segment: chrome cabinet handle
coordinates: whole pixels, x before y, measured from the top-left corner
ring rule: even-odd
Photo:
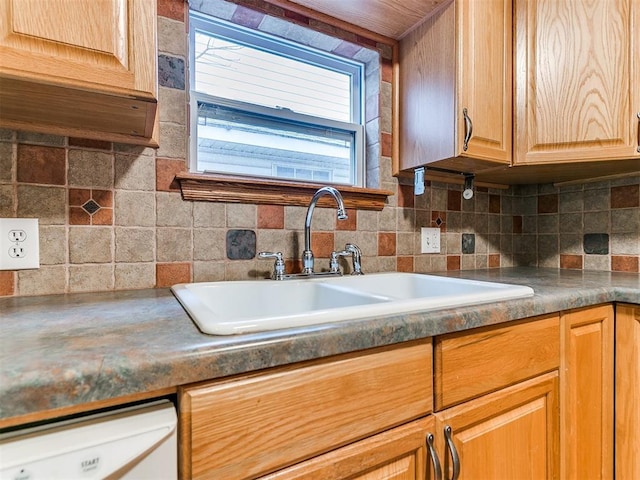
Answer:
[[[429,432],[426,438],[426,442],[429,454],[434,467],[434,480],[442,480],[442,471],[440,462],[433,444],[434,440],[434,435]],[[425,478],[428,478],[428,464],[426,465],[427,473]]]
[[[637,142],[637,152],[640,153],[640,112],[638,112],[637,115],[638,119]]]
[[[444,428],[444,433],[448,449],[451,455],[453,467],[453,472],[451,480],[458,480],[460,473],[460,460],[452,438],[452,428],[448,425]]]
[[[469,116],[468,117],[468,112],[467,108],[463,108],[463,114],[465,122],[465,136],[463,144],[463,151],[467,151],[469,142],[471,138],[473,130],[473,124]]]

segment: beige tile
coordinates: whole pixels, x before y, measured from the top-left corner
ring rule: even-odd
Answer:
[[[8,129],[0,128],[0,140],[3,141],[13,141],[17,132],[13,130]]]
[[[77,150],[73,149],[68,151],[68,185],[76,187],[85,187],[107,189],[112,188],[114,183],[114,157],[112,153],[89,150]]]
[[[187,158],[187,131],[185,126],[164,122],[160,122],[160,146],[156,153],[158,157],[175,158]]]
[[[63,187],[47,187],[27,185],[17,185],[17,216],[28,218],[39,218],[41,225],[60,224],[65,224],[66,220],[66,189]]]
[[[113,146],[114,151],[120,153],[138,156],[144,155],[145,156],[155,156],[156,152],[155,148],[141,146],[139,145],[128,144],[114,143]]]
[[[151,228],[137,228],[117,227],[115,230],[115,258],[116,262],[149,262],[155,260],[155,230]]]
[[[13,185],[0,185],[0,217],[13,217],[15,209],[14,206],[14,189]]]
[[[11,182],[13,173],[13,143],[8,143],[2,142],[0,145],[0,182]]]
[[[67,264],[67,253],[68,245],[66,233],[66,227],[62,226],[40,226],[39,230],[40,264],[44,265]]]
[[[109,227],[83,226],[69,227],[69,261],[74,264],[91,263],[105,263],[113,261],[113,229]]]
[[[293,230],[304,229],[306,213],[307,208],[299,206],[285,206],[284,212],[284,223],[285,229],[289,230]]]
[[[63,266],[42,266],[38,269],[32,270],[23,270],[18,272],[18,281],[16,290],[18,295],[22,296],[35,295],[44,295],[65,293],[66,287],[66,268]]]
[[[389,232],[397,231],[397,224],[398,208],[394,207],[385,207],[378,215],[378,227],[380,231],[391,231]]]
[[[112,290],[114,287],[114,266],[110,264],[106,265],[91,265],[69,266],[69,292],[86,292]]]
[[[182,200],[181,193],[176,193],[161,192],[156,194],[156,225],[160,227],[168,226],[177,227],[191,227],[193,220],[192,210],[194,202]]]
[[[152,157],[141,155],[140,156],[115,154],[115,188],[126,190],[141,190],[150,191],[155,190],[155,159]]]
[[[226,229],[197,229],[193,231],[194,244],[193,251],[193,259],[199,261],[222,260],[226,259]]]
[[[193,249],[191,230],[182,228],[158,228],[156,232],[156,239],[157,243],[156,252],[156,260],[160,262],[170,262],[191,261]]]
[[[153,288],[155,285],[155,263],[119,263],[115,265],[115,289],[119,290],[128,289],[134,289]]]
[[[148,227],[155,226],[155,194],[152,192],[138,192],[122,190],[115,190],[115,224],[123,226],[146,226]]]
[[[46,134],[34,132],[24,131],[17,131],[17,141],[21,143],[27,143],[42,144],[52,146],[64,146],[66,142],[66,137],[55,135]]]
[[[225,262],[225,280],[248,280],[257,279],[257,271],[261,270],[263,266],[258,264],[253,260],[237,260]]]
[[[203,227],[207,228],[218,227],[226,227],[226,208],[225,204],[213,202],[193,202],[193,223],[194,227]]]
[[[193,265],[193,272],[194,282],[200,282],[221,281],[225,279],[225,263],[222,261],[195,261]]]
[[[230,228],[256,228],[257,224],[257,206],[249,204],[227,204],[226,208],[227,226]]]
[[[178,56],[186,57],[187,53],[187,36],[184,23],[163,17],[158,17],[158,52],[167,53]]]
[[[172,123],[180,125],[186,125],[187,117],[187,96],[185,91],[171,88],[159,87],[159,96],[158,101],[160,121]]]
[[[608,255],[584,255],[584,264],[583,268],[586,270],[611,271],[611,257]]]
[[[358,231],[378,231],[378,212],[374,211],[363,210],[359,210],[357,213],[358,217],[357,218]]]

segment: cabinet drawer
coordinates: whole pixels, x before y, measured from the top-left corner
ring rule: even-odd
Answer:
[[[270,371],[184,389],[180,394],[182,457],[182,476],[186,478],[202,478],[229,479],[252,478],[284,467],[378,432],[425,415],[432,410],[432,348],[430,340],[413,343],[406,347],[384,348]]]
[[[437,337],[435,345],[435,408],[438,410],[504,387],[559,367],[560,349],[560,324],[558,315],[550,315],[497,327],[489,327]]]

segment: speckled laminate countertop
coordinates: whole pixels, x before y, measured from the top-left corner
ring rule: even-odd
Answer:
[[[535,289],[534,297],[469,307],[368,319],[254,334],[221,337],[202,334],[169,290],[152,290],[94,293],[33,297],[13,297],[0,299],[0,426],[9,419],[44,411],[161,390],[200,381],[301,361],[400,342],[554,312],[609,302],[640,303],[640,275],[616,273],[529,268],[509,268],[472,271],[461,271],[449,276],[527,285]]]

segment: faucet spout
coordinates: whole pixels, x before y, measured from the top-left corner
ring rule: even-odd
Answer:
[[[343,220],[347,218],[346,210],[344,205],[342,196],[338,190],[329,186],[324,186],[315,192],[311,200],[307,210],[304,229],[305,243],[303,255],[303,273],[308,274],[313,273],[314,261],[314,257],[311,248],[311,223],[314,210],[319,198],[325,195],[330,195],[335,199],[338,207],[337,210],[337,217],[339,220]]]

